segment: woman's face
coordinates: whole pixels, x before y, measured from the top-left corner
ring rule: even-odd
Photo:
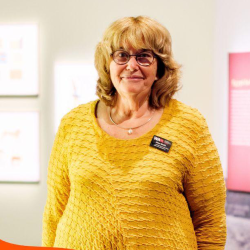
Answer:
[[[112,82],[114,86],[120,95],[132,95],[145,94],[145,95],[149,94],[151,90],[151,86],[152,86],[155,80],[157,80],[157,61],[155,57],[152,64],[148,66],[142,66],[138,64],[135,57],[133,55],[126,64],[122,65],[117,64],[114,60],[111,61],[110,66],[110,74]],[[127,52],[134,55],[138,53],[142,51],[131,48]]]

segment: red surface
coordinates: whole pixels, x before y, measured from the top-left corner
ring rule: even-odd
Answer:
[[[239,137],[238,134],[241,134],[242,139],[244,137],[249,138],[250,129],[246,129],[246,126],[250,128],[250,124],[248,126],[250,110],[248,105],[242,105],[245,103],[250,103],[250,84],[244,84],[244,86],[236,86],[238,87],[232,85],[232,79],[239,81],[244,80],[250,81],[250,53],[230,53],[229,56],[229,116],[228,139],[228,171],[227,188],[230,190],[250,192],[250,147],[248,142],[242,143],[232,143],[233,132],[236,139]],[[237,133],[234,132],[233,128],[235,128],[234,124],[238,123],[237,127],[238,125]],[[233,92],[236,97],[232,97]],[[244,96],[244,102],[242,100]],[[246,141],[250,141],[247,138]]]

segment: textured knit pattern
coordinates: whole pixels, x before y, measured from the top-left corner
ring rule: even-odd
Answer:
[[[165,108],[160,121],[152,130],[136,139],[124,140],[115,138],[109,135],[100,128],[95,117],[95,108],[97,100],[79,106],[68,113],[62,120],[56,136],[50,159],[48,171],[48,196],[44,212],[43,227],[43,246],[50,246],[81,250],[193,250],[197,249],[212,250],[224,249],[226,234],[225,202],[226,192],[222,169],[218,153],[208,128],[206,121],[199,111],[188,106],[173,98]],[[150,146],[151,139],[155,135],[172,141],[172,145],[168,153]]]

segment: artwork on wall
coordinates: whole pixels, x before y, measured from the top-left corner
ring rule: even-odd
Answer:
[[[0,96],[34,96],[38,95],[38,30],[37,25],[29,24],[23,25],[19,24],[15,25],[9,24],[0,24]]]
[[[227,187],[229,190],[250,192],[250,117],[250,70],[249,72],[250,64],[250,52],[246,53],[230,53],[229,56],[229,116],[228,139],[228,170]]]
[[[97,72],[93,64],[56,64],[55,67],[55,131],[57,131],[61,119],[65,114],[78,105],[83,104],[98,98],[95,93],[97,81],[98,77]]]
[[[38,112],[0,112],[0,182],[38,182],[40,177],[39,154],[39,116]]]

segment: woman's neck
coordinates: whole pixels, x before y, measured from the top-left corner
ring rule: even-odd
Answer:
[[[150,109],[148,100],[148,96],[144,97],[140,99],[132,98],[126,98],[119,96],[118,95],[117,101],[114,107],[108,109],[109,115],[111,111],[111,113],[112,119],[117,123],[121,123],[125,121],[133,121],[142,118],[148,118],[152,113],[152,109]]]

